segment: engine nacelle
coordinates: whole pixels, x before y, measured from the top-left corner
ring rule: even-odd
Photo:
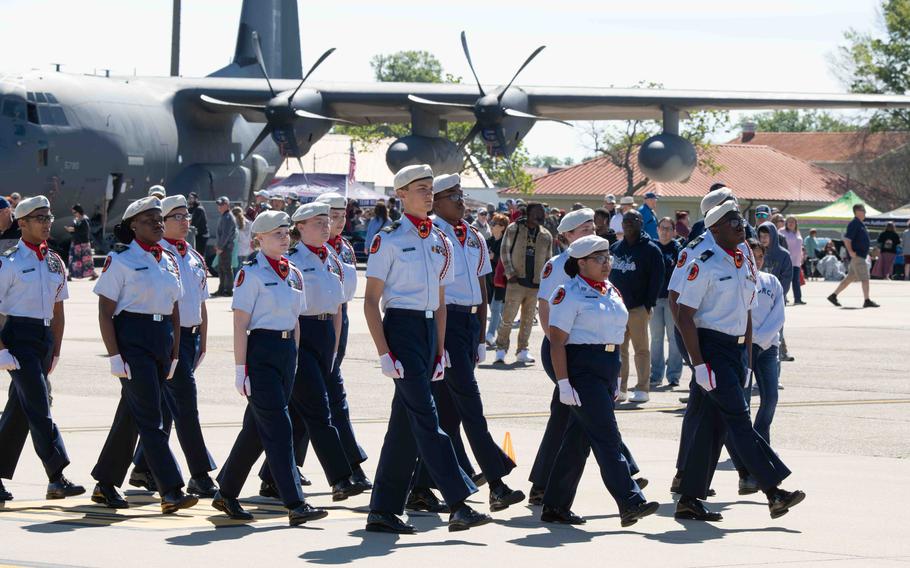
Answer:
[[[639,166],[642,173],[652,180],[659,182],[679,182],[688,179],[697,164],[697,156],[695,148],[692,143],[678,135],[665,132],[648,138],[641,146],[638,155]]]
[[[446,138],[421,136],[412,134],[395,140],[389,147],[386,154],[386,164],[393,173],[406,166],[416,164],[426,164],[430,165],[435,175],[451,173],[458,173],[462,170],[463,156],[456,144]]]

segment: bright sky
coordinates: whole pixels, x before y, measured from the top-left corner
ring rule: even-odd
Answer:
[[[876,30],[878,0],[765,0],[754,2],[719,0],[623,0],[532,2],[515,0],[439,2],[393,0],[347,2],[299,0],[304,69],[327,47],[339,48],[320,68],[311,80],[372,81],[371,56],[406,49],[428,50],[440,59],[446,71],[467,78],[471,75],[460,46],[459,31],[466,30],[477,72],[484,83],[506,83],[525,57],[539,44],[549,46],[520,76],[518,84],[561,86],[630,86],[639,81],[661,82],[666,88],[816,92],[844,92],[827,63],[848,28]],[[116,74],[166,75],[169,71],[171,0],[0,0],[0,47],[2,71],[22,71],[34,68],[50,69],[50,62],[64,63],[64,71],[79,73],[109,68]],[[203,76],[231,62],[242,0],[183,0],[182,76]],[[542,122],[525,138],[530,153],[581,158],[587,154],[580,130]]]

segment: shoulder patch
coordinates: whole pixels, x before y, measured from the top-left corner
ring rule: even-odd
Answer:
[[[699,267],[697,263],[692,263],[687,279],[689,281],[694,281],[698,277],[699,271]]]
[[[703,241],[705,237],[705,233],[703,233],[691,241],[686,245],[686,248],[694,248]]]
[[[552,305],[557,305],[561,303],[564,299],[566,295],[565,286],[560,286],[557,291],[552,301]]]
[[[112,256],[108,255],[105,259],[102,270],[102,273],[106,272],[110,266],[112,261]]]
[[[369,250],[370,254],[375,254],[380,250],[381,242],[381,235],[377,233],[374,237]]]
[[[712,250],[706,250],[700,255],[699,260],[703,262],[707,261],[709,259],[714,256],[714,251]]]
[[[681,268],[685,265],[687,258],[687,252],[684,250],[681,254],[678,261],[676,265],[677,268]]]
[[[235,287],[235,288],[239,288],[243,283],[245,279],[245,272],[242,268],[238,273],[236,278]]]
[[[16,245],[0,253],[0,256],[7,257],[11,257],[18,249],[18,245]]]
[[[116,243],[112,248],[111,250],[115,253],[120,254],[128,250],[129,250],[129,246],[125,244],[120,243]]]
[[[396,230],[400,227],[401,224],[400,220],[397,220],[382,229],[381,230],[381,231],[386,233],[390,233]]]
[[[549,277],[551,275],[553,267],[551,261],[548,261],[545,266],[543,270],[542,278],[545,279]]]

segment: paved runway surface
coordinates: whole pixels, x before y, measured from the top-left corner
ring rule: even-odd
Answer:
[[[840,297],[846,307],[838,310],[823,300],[835,285],[812,281],[803,290],[809,306],[787,307],[786,337],[796,361],[783,364],[781,399],[772,429],[772,443],[795,473],[783,486],[807,491],[807,501],[779,520],[771,520],[762,497],[736,495],[736,475],[726,460],[715,478],[713,508],[724,512],[724,521],[713,525],[674,521],[670,487],[685,391],[660,388],[646,405],[622,404],[618,418],[623,435],[651,482],[645,496],[663,503],[658,514],[624,530],[591,458],[574,510],[589,520],[579,528],[539,524],[539,509],[519,505],[493,515],[497,523],[464,533],[448,534],[443,516],[425,514],[410,516],[420,533],[410,536],[377,535],[363,531],[368,495],[332,504],[329,489],[315,458],[309,458],[303,470],[314,482],[307,498],[331,511],[328,518],[299,528],[287,528],[284,511],[277,503],[257,497],[258,479],[248,480],[244,502],[257,519],[246,525],[225,519],[205,503],[174,516],[161,516],[156,500],[148,493],[126,491],[132,508],[117,512],[94,506],[86,497],[50,502],[42,500],[46,481],[34,452],[27,445],[14,480],[5,484],[16,498],[0,509],[0,566],[227,565],[297,563],[387,565],[487,566],[496,561],[530,565],[633,563],[637,566],[910,566],[910,375],[907,370],[910,353],[910,282],[872,282],[873,296],[883,307],[876,310],[851,309],[863,303],[857,286]],[[56,417],[73,461],[66,475],[91,488],[89,473],[109,427],[119,395],[119,383],[109,376],[97,324],[96,299],[88,282],[72,283],[62,360],[53,379]],[[514,353],[506,366],[481,365],[479,380],[494,438],[511,434],[520,467],[505,481],[528,492],[526,478],[546,419],[551,386],[539,365],[513,365]],[[199,374],[200,406],[206,437],[217,462],[223,461],[239,428],[244,402],[234,390],[229,299],[209,301],[210,333],[208,354]],[[370,456],[364,467],[372,476],[384,432],[393,385],[380,372],[357,299],[352,307],[352,331],[344,371],[357,434]],[[472,498],[477,508],[486,511],[487,487]],[[0,404],[4,403],[8,376],[0,377]],[[536,356],[542,335],[535,330],[531,349]]]

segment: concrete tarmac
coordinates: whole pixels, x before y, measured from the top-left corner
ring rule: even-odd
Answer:
[[[650,482],[644,494],[662,504],[659,513],[623,530],[620,526],[616,506],[603,486],[592,456],[573,510],[589,519],[579,528],[539,523],[539,509],[520,504],[493,515],[496,523],[460,534],[446,532],[446,516],[419,514],[409,517],[420,532],[409,536],[378,535],[364,531],[368,494],[332,504],[329,488],[314,457],[309,457],[303,470],[313,483],[307,499],[330,510],[328,518],[297,528],[287,527],[285,511],[275,502],[257,497],[258,479],[252,476],[244,489],[244,504],[257,518],[248,525],[227,520],[205,502],[173,516],[161,516],[155,495],[127,489],[131,509],[115,511],[94,506],[86,496],[60,501],[43,501],[46,479],[31,446],[27,444],[14,480],[4,482],[16,499],[0,506],[0,565],[56,566],[289,564],[300,561],[323,564],[487,566],[495,562],[537,565],[631,562],[638,566],[910,566],[910,378],[906,366],[910,348],[910,282],[874,282],[871,293],[883,308],[862,310],[858,284],[840,297],[845,307],[838,310],[824,300],[835,284],[811,281],[803,290],[808,306],[787,307],[786,337],[796,361],[783,364],[780,402],[772,429],[772,444],[794,473],[782,486],[807,491],[807,500],[785,517],[771,521],[762,495],[737,496],[735,473],[725,455],[713,484],[718,493],[709,506],[724,513],[724,521],[714,524],[675,521],[669,485],[673,474],[685,389],[660,387],[646,405],[621,404],[618,419],[624,436]],[[61,361],[53,378],[55,415],[73,462],[66,476],[91,488],[90,472],[108,430],[119,396],[119,383],[109,375],[97,322],[97,301],[88,282],[74,282],[66,305],[67,325]],[[527,477],[546,419],[552,386],[539,364],[515,365],[512,352],[506,365],[481,364],[478,375],[491,430],[497,441],[510,433],[520,466],[505,481],[527,492]],[[245,402],[234,390],[230,300],[217,298],[208,303],[211,320],[207,357],[199,372],[200,411],[209,448],[219,463],[226,457],[238,430]],[[360,296],[351,305],[352,330],[344,372],[357,435],[371,458],[363,466],[372,477],[383,439],[392,391],[391,381],[380,374],[376,354],[365,326]],[[486,486],[471,500],[477,509],[488,511]],[[531,351],[537,356],[542,334],[535,328]],[[4,404],[8,377],[0,378],[0,404]],[[171,446],[183,464],[175,435]]]

